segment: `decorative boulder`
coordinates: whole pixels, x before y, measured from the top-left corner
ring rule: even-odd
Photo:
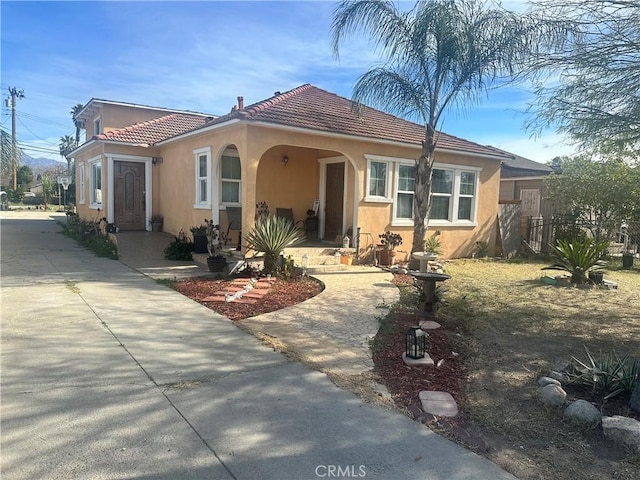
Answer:
[[[583,400],[578,400],[569,404],[564,412],[564,416],[578,423],[588,425],[595,425],[601,423],[602,416],[597,408],[587,401]]]
[[[635,411],[640,412],[640,379],[636,380],[636,385],[632,393],[629,404],[630,408]]]
[[[629,417],[620,416],[602,417],[602,426],[605,437],[611,440],[623,445],[636,454],[640,454],[640,422]]]
[[[553,371],[551,371],[548,375],[548,377],[552,378],[559,381],[559,382],[566,383],[570,380],[567,374],[563,372]]]
[[[562,406],[565,402],[566,397],[566,393],[560,386],[552,384],[548,384],[539,390],[539,395],[542,402],[549,406],[555,407]]]
[[[543,387],[550,384],[561,386],[561,382],[555,379],[545,376],[543,376],[538,378],[537,382],[539,386]]]

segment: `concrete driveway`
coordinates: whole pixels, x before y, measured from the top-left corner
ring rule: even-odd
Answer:
[[[1,422],[1,479],[306,479],[329,478],[406,479],[480,479],[513,478],[487,460],[460,447],[398,413],[367,404],[331,383],[324,374],[306,369],[267,348],[226,319],[116,261],[97,258],[60,234],[55,218],[40,212],[1,212],[2,255]]]

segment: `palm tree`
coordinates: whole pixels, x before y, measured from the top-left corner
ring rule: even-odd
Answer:
[[[69,155],[77,146],[75,139],[70,135],[66,135],[60,138],[59,149],[60,155],[66,159],[67,163],[67,173],[69,173],[71,169],[71,158]]]
[[[543,24],[531,15],[520,15],[498,8],[487,8],[482,0],[429,0],[417,2],[413,9],[404,12],[391,0],[359,1],[343,1],[336,7],[332,24],[332,44],[335,55],[339,58],[339,47],[345,36],[361,31],[368,35],[375,50],[383,55],[385,63],[366,72],[357,80],[353,94],[354,101],[380,107],[402,116],[419,120],[425,124],[425,135],[420,156],[416,161],[415,177],[413,251],[423,250],[431,203],[431,182],[438,125],[446,109],[456,104],[464,108],[478,101],[490,89],[514,77],[529,58],[544,45],[536,40],[548,39],[549,44],[563,36],[562,25]]]
[[[79,103],[73,106],[70,112],[75,126],[75,140],[76,146],[79,145],[80,139],[80,131],[83,126],[83,122],[75,117],[82,111],[83,105]]]

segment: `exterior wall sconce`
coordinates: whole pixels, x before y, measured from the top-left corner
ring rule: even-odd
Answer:
[[[407,358],[414,359],[424,359],[427,348],[427,342],[428,334],[419,327],[410,327],[406,333],[406,347],[405,354]]]
[[[159,163],[163,163],[163,157],[152,157],[152,163],[154,166],[158,164]]]
[[[281,160],[282,166],[286,166],[288,164],[289,160],[288,156],[286,155],[284,155]]]

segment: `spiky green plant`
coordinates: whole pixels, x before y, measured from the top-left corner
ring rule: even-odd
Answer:
[[[571,274],[571,283],[584,284],[587,280],[588,271],[598,271],[604,264],[602,259],[605,255],[607,251],[607,244],[604,242],[594,242],[591,238],[587,238],[581,241],[575,240],[571,241],[563,240],[557,240],[556,244],[551,246],[551,253],[554,261],[553,265],[543,268],[543,270],[558,270],[565,271]]]
[[[295,228],[295,226],[286,218],[271,215],[257,219],[254,229],[244,238],[248,247],[254,250],[265,254],[264,261],[264,269],[265,273],[270,274],[276,273],[278,262],[278,258],[284,249],[301,244],[305,239],[304,232]]]

